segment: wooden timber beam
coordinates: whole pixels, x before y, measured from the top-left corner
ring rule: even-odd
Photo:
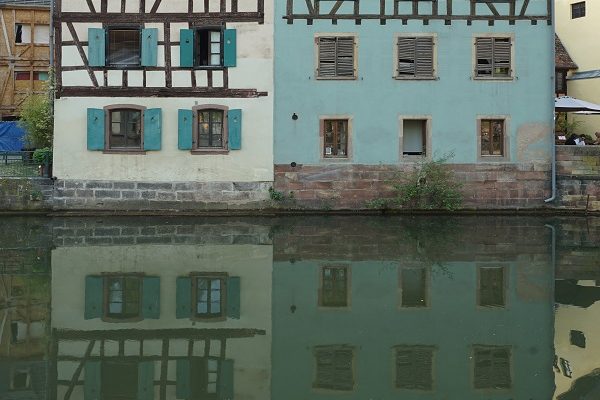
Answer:
[[[72,340],[76,341],[83,340],[138,340],[142,339],[146,340],[159,339],[199,339],[239,338],[252,337],[258,335],[265,335],[267,331],[260,329],[247,329],[225,328],[204,329],[186,328],[179,329],[155,329],[151,330],[139,329],[96,330],[85,331],[79,330],[54,330],[54,338],[57,340]]]
[[[264,23],[264,12],[239,12],[221,13],[217,12],[195,13],[152,13],[148,14],[134,13],[102,13],[98,14],[75,12],[64,12],[59,14],[57,23],[63,22],[82,23],[112,23],[116,24],[121,23],[161,23],[167,21],[171,23],[185,23],[208,24],[213,24],[225,22],[253,22]]]
[[[217,88],[184,88],[138,87],[128,87],[126,91],[119,87],[96,87],[68,86],[59,88],[57,95],[59,97],[65,96],[86,97],[179,97],[234,98],[254,98],[268,96],[268,92],[262,92],[255,89],[239,89]]]

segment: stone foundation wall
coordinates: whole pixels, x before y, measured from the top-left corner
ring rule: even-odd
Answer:
[[[600,211],[600,146],[557,146],[556,159],[557,157],[557,185],[558,207],[569,208],[583,209],[591,211]]]
[[[0,178],[0,211],[33,211],[50,209],[52,204],[53,184],[52,180],[44,178]]]
[[[121,210],[125,211],[138,210],[169,210],[178,211],[244,209],[260,209],[268,205],[270,182],[139,182],[80,180],[58,180],[55,185],[54,200],[54,209],[59,210]]]
[[[380,198],[394,198],[394,192],[389,182],[397,173],[408,173],[414,169],[411,165],[396,166],[386,165],[350,165],[331,164],[322,166],[312,165],[298,165],[294,167],[287,165],[275,165],[275,174],[274,189],[284,194],[282,204],[319,209],[364,209],[369,201]],[[454,171],[457,181],[462,183],[463,207],[482,209],[536,208],[544,207],[544,200],[550,196],[550,166],[546,164],[540,165],[531,163],[523,164],[454,164],[448,166]]]

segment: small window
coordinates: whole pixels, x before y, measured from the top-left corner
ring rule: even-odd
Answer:
[[[429,303],[428,299],[429,279],[429,274],[427,268],[423,267],[401,267],[400,270],[401,292],[401,307],[415,308],[428,307]]]
[[[427,124],[427,120],[417,119],[404,119],[403,122],[402,147],[402,155],[411,155],[426,156]]]
[[[34,71],[33,74],[33,79],[37,81],[47,81],[49,77],[48,72],[44,71]]]
[[[192,379],[191,380],[191,398],[196,399],[218,399],[218,385],[220,374],[220,368],[221,360],[215,357],[192,357],[190,365]]]
[[[142,110],[136,109],[117,108],[108,110],[108,115],[109,121],[108,125],[109,129],[108,136],[108,149],[123,149],[142,150],[142,134],[143,130],[142,117]]]
[[[395,348],[395,364],[396,368],[395,383],[396,387],[400,389],[406,389],[428,391],[433,390],[433,362],[434,348],[429,346],[399,346]]]
[[[348,158],[348,144],[349,134],[348,129],[349,123],[349,119],[324,119],[323,124],[324,150],[323,156],[326,158]]]
[[[198,29],[195,33],[196,37],[195,44],[196,42],[195,51],[195,65],[201,67],[219,67],[223,65],[223,35],[221,29]]]
[[[586,7],[585,0],[581,2],[571,4],[571,18],[574,19],[584,17],[586,14]]]
[[[349,346],[320,346],[315,348],[316,368],[315,380],[313,386],[315,388],[339,391],[352,391],[354,387],[354,348]]]
[[[221,318],[225,316],[225,282],[227,275],[219,275],[194,276],[194,301],[194,312],[196,318],[207,319]]]
[[[475,38],[475,45],[476,57],[475,78],[510,78],[512,75],[511,52],[512,43],[510,38],[504,37],[487,37],[483,38]]]
[[[510,347],[494,346],[476,346],[474,349],[474,389],[507,389],[511,388],[511,351]]]
[[[22,80],[30,81],[30,71],[15,71],[15,80],[19,81]]]
[[[224,120],[225,114],[223,109],[202,109],[197,111],[197,119],[198,123],[197,130],[197,147],[200,149],[204,148],[211,149],[222,149],[226,148],[226,144],[224,132]]]
[[[17,23],[16,25],[15,23],[15,43],[18,44],[28,44],[32,42],[31,31],[31,26],[28,24]]]
[[[434,79],[434,40],[432,36],[426,37],[398,37],[397,48],[397,64],[396,77],[400,79]]]
[[[114,28],[108,30],[107,51],[107,66],[139,66],[140,64],[141,49],[140,44],[141,37],[139,28]]]
[[[504,156],[504,139],[505,121],[497,119],[484,119],[480,121],[481,156]]]
[[[103,360],[101,366],[101,391],[103,399],[133,399],[140,398],[138,395],[138,363],[133,360],[130,361],[117,358]]]
[[[31,374],[29,370],[23,369],[13,370],[11,375],[11,384],[10,389],[14,391],[25,390],[30,389],[31,385]]]
[[[506,303],[505,292],[506,292],[505,277],[505,267],[479,267],[478,270],[479,274],[478,289],[478,306],[485,307],[505,307]]]
[[[356,79],[355,56],[355,37],[351,36],[332,36],[330,37],[318,37],[316,40],[318,57],[316,78],[323,79]]]
[[[349,268],[345,266],[327,266],[321,268],[321,280],[320,284],[321,288],[319,295],[319,305],[323,307],[347,307],[349,302]]]
[[[555,92],[557,95],[566,95],[567,93],[567,83],[566,79],[567,73],[565,70],[556,70],[555,73]]]
[[[134,276],[107,276],[104,281],[105,287],[105,317],[111,319],[133,319],[139,317],[141,313],[141,278]]]
[[[49,44],[49,25],[39,25],[37,23],[34,27],[34,43],[37,44]]]

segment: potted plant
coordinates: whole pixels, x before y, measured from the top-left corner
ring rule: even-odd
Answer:
[[[48,147],[43,147],[45,148],[36,149],[33,154],[32,158],[39,166],[40,176],[47,177],[51,177],[52,173],[52,149]]]

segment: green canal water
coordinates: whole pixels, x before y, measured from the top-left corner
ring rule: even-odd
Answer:
[[[440,400],[600,400],[600,219],[577,217],[478,216],[474,217],[305,216],[270,218],[178,218],[124,217],[67,218],[0,217],[0,400],[201,400],[423,399]]]

